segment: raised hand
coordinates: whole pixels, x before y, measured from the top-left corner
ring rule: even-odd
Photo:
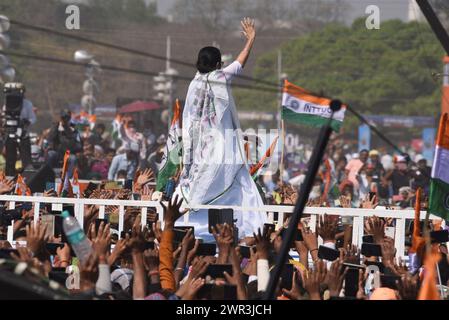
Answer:
[[[256,36],[255,25],[255,21],[252,19],[246,17],[241,21],[242,31],[243,35],[245,36],[247,40],[254,40]]]
[[[361,205],[361,207],[364,209],[374,209],[377,207],[378,203],[378,201],[377,196],[373,196],[370,200],[369,195],[369,193],[362,202]]]
[[[320,284],[324,282],[326,277],[327,271],[325,263],[320,259],[315,265],[313,270],[308,272],[304,280],[304,288],[309,294],[311,300],[321,300],[320,289]]]
[[[338,297],[342,288],[342,287],[346,272],[342,272],[343,266],[342,261],[339,259],[332,263],[330,269],[327,273],[327,277],[326,282],[328,286],[331,298],[332,297]]]
[[[0,182],[0,193],[1,195],[6,194],[13,192],[15,187],[15,183],[14,180],[4,180]]]
[[[418,283],[418,279],[419,275],[412,276],[411,274],[407,273],[406,273],[402,276],[400,281],[397,280],[396,282],[399,292],[399,294],[402,300],[416,300],[418,295],[419,290]]]
[[[302,297],[301,291],[300,289],[298,272],[296,269],[293,273],[292,285],[291,290],[288,290],[284,288],[282,290],[283,295],[291,300],[300,300]]]
[[[340,205],[344,208],[350,208],[352,207],[351,198],[350,198],[346,196],[341,196],[339,197]]]
[[[375,243],[380,244],[383,240],[385,236],[385,222],[377,216],[375,216],[368,218],[368,219],[365,223],[365,233],[373,235]]]
[[[182,204],[183,200],[182,197],[179,201],[177,195],[168,203],[168,207],[166,206],[161,202],[160,203],[164,210],[164,215],[165,229],[173,229],[175,221],[176,221],[187,212],[185,211],[181,213],[180,208]]]
[[[233,284],[231,285],[236,285],[237,289],[237,296],[238,300],[246,300],[247,296],[246,287],[243,281],[242,275],[242,271],[240,267],[240,263],[238,255],[237,248],[233,248],[235,249],[231,249],[230,258],[232,266],[233,273],[232,276],[227,273],[228,272],[224,272],[224,275],[228,283]]]
[[[323,239],[323,242],[335,242],[335,236],[337,232],[337,220],[335,219],[331,219],[328,215],[324,214],[324,217],[320,216],[319,223],[317,230],[318,235]]]
[[[387,267],[388,267],[393,270],[392,271],[396,272],[396,270],[394,266],[394,259],[396,251],[395,247],[394,246],[394,240],[390,238],[387,237],[386,236],[380,244],[382,253],[382,263]]]
[[[27,225],[26,230],[27,248],[31,251],[33,255],[39,258],[43,258],[46,252],[45,248],[45,244],[48,239],[45,235],[47,226],[40,223],[33,225]]]
[[[98,279],[98,256],[94,253],[92,253],[84,264],[80,264],[80,289],[84,291],[84,290],[88,290],[94,288],[96,283]]]
[[[151,182],[155,180],[153,171],[151,169],[147,169],[141,173],[138,177],[136,183],[138,185],[141,187],[142,187]]]
[[[128,247],[129,242],[130,238],[129,234],[126,234],[124,238],[118,240],[108,259],[109,266],[110,265],[112,265],[118,260]]]
[[[110,229],[110,225],[108,224],[105,225],[104,222],[101,222],[96,235],[92,240],[92,246],[95,252],[99,258],[100,260],[104,260],[108,258],[110,253],[111,236]],[[93,223],[92,228],[93,233],[95,233],[95,226]]]
[[[270,243],[269,237],[271,233],[271,228],[266,228],[263,233],[262,235],[259,227],[258,231],[258,235],[254,234],[255,244],[256,242],[257,258],[259,259],[263,259],[268,260],[269,257]]]
[[[59,259],[59,267],[67,267],[71,262],[70,246],[66,243],[64,243],[64,247],[62,248],[58,247],[56,250],[56,253]]]
[[[217,263],[222,264],[228,263],[227,262],[230,252],[232,246],[234,241],[233,230],[232,226],[231,226],[226,223],[222,225],[217,225],[216,227],[212,227],[212,233],[216,241],[218,249],[218,259]]]
[[[134,224],[132,228],[132,233],[129,242],[129,246],[132,250],[134,252],[139,252],[141,253],[145,251],[145,246],[147,230],[145,226],[143,230],[142,229],[140,221],[140,213],[136,218],[134,222]]]

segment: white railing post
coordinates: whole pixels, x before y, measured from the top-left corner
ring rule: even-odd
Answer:
[[[363,239],[364,229],[363,222],[363,216],[355,216],[353,219],[353,227],[352,242],[354,246],[360,247],[362,243]]]
[[[405,255],[405,229],[406,219],[402,218],[397,218],[396,220],[395,235],[395,239],[394,239],[396,251],[396,258],[400,258],[399,257],[403,258]]]
[[[104,219],[105,217],[105,207],[104,205],[100,205],[99,208],[99,219]]]
[[[147,207],[142,207],[141,210],[141,223],[142,231],[143,229],[147,224]]]
[[[34,202],[34,214],[33,218],[34,222],[34,226],[36,226],[39,220],[40,208],[40,203],[38,202]]]
[[[124,223],[125,209],[123,205],[120,205],[119,208],[119,239],[121,238],[121,234],[124,228]]]

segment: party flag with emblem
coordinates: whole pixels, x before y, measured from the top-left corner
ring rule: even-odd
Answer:
[[[449,131],[448,114],[446,113],[441,116],[440,121],[436,143],[434,160],[431,175],[431,179],[429,199],[429,212],[444,219],[449,219]]]
[[[316,96],[310,92],[285,80],[283,92],[282,106],[282,119],[291,122],[319,127],[326,124],[332,113],[330,106],[331,100],[326,98]],[[340,128],[344,119],[346,109],[343,105],[341,109],[333,114],[333,119],[331,123],[332,128],[337,132]]]
[[[162,160],[162,164],[161,169],[158,173],[156,191],[163,191],[169,179],[175,175],[180,163],[181,151],[182,146],[181,141],[181,106],[177,98],[174,108],[173,113],[173,118],[169,129],[167,142]]]

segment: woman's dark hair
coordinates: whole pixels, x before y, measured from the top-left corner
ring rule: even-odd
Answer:
[[[219,49],[215,47],[210,46],[202,48],[199,52],[198,57],[198,59],[196,65],[199,72],[202,74],[208,73],[217,69],[217,65],[221,65],[221,53]]]

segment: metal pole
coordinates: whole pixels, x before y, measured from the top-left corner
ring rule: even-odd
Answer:
[[[310,159],[306,177],[299,193],[299,197],[292,214],[286,234],[281,247],[280,252],[275,263],[274,269],[269,281],[267,289],[265,293],[264,300],[270,300],[275,298],[275,291],[290,248],[290,245],[297,231],[297,225],[301,218],[317,173],[328,142],[333,131],[331,126],[331,122],[333,118],[333,114],[341,108],[341,102],[336,100],[331,102],[331,106],[332,113],[326,125],[321,128],[317,144]]]
[[[449,56],[449,36],[434,11],[428,0],[416,0],[417,3],[436,36],[445,50]]]

